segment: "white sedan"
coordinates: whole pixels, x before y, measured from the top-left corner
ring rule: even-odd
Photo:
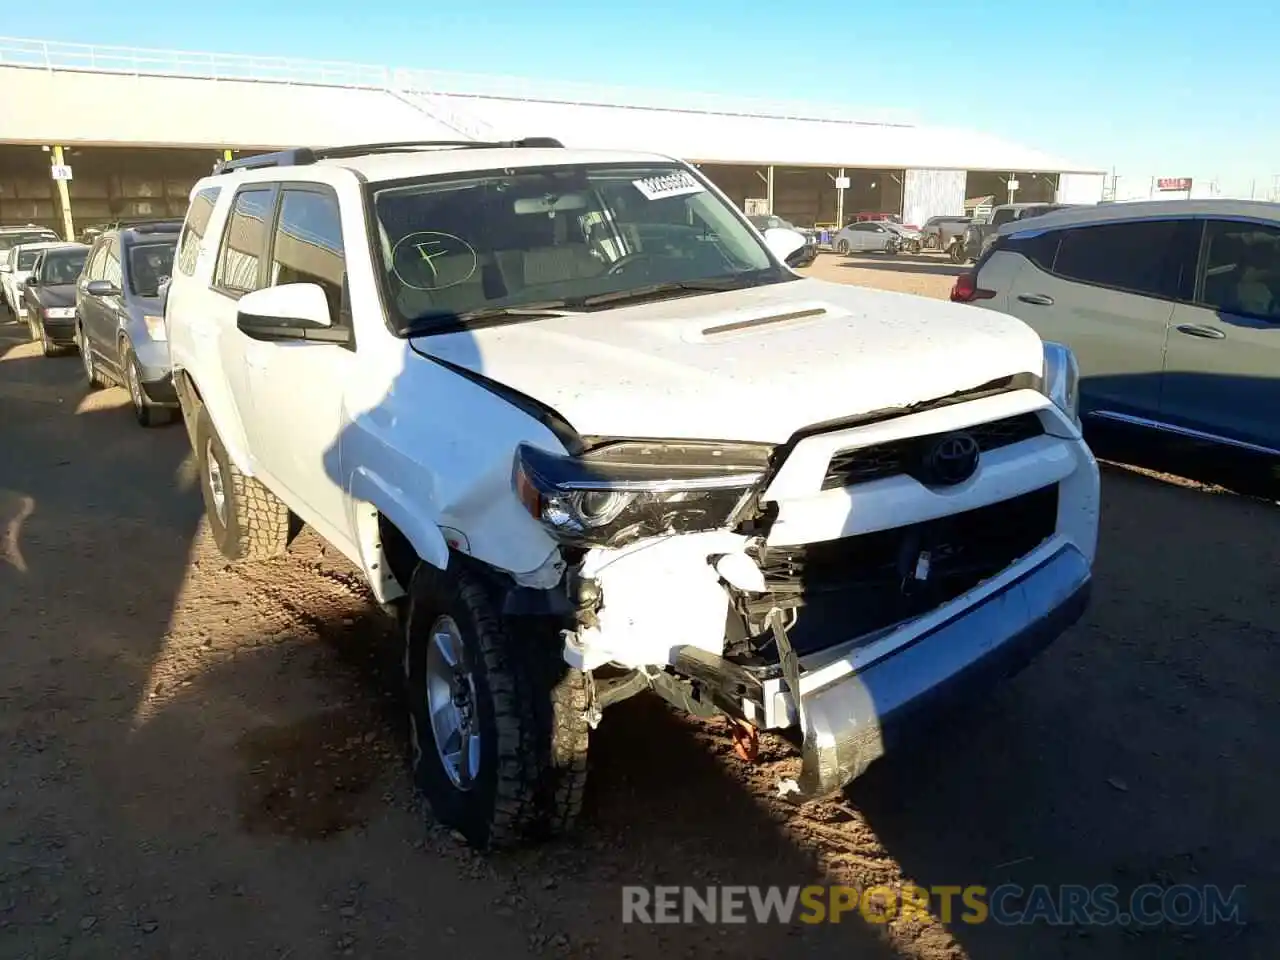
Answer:
[[[16,319],[23,319],[25,315],[23,288],[41,251],[49,247],[58,245],[59,241],[48,241],[22,244],[12,247],[0,264],[0,285],[6,307]]]
[[[879,221],[853,222],[839,231],[832,240],[837,253],[844,254],[862,252],[874,252],[895,253],[903,244],[903,237],[887,224]]]

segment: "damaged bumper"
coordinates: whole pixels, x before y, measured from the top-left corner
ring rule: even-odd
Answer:
[[[803,765],[798,783],[802,797],[818,796],[839,789],[858,776],[890,747],[893,735],[913,715],[943,706],[1018,671],[1046,646],[1079,619],[1087,606],[1091,583],[1089,562],[1075,547],[1061,542],[1049,545],[976,600],[960,600],[844,655],[832,650],[801,664],[799,712],[781,679],[765,683],[765,726],[787,726],[798,719],[804,730]],[[876,660],[876,651],[889,650]]]

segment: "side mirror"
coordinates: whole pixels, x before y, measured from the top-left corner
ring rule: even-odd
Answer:
[[[32,271],[25,280],[22,285],[26,287],[36,287],[40,285],[39,275],[34,271]]]
[[[763,236],[769,248],[778,259],[786,263],[790,257],[804,248],[806,241],[803,235],[796,231],[784,228],[770,228],[763,231]]]
[[[114,284],[109,281],[100,279],[91,281],[86,285],[86,293],[91,296],[100,297],[108,297],[120,295],[120,291]]]
[[[334,329],[328,301],[322,288],[315,283],[293,283],[269,287],[247,293],[238,300],[237,329],[252,339],[266,341],[299,340],[346,344],[349,340],[349,332],[344,329]]]
[[[12,273],[13,269],[11,265],[7,263],[0,264],[0,273]]]

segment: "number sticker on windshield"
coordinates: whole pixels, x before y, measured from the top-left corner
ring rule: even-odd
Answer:
[[[649,200],[653,200],[704,192],[705,188],[688,171],[679,171],[668,174],[632,181],[637,190]]]

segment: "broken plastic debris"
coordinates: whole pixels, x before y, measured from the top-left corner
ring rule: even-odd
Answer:
[[[798,783],[794,778],[782,778],[777,782],[778,797],[785,797],[791,794],[800,794],[800,789]]]

